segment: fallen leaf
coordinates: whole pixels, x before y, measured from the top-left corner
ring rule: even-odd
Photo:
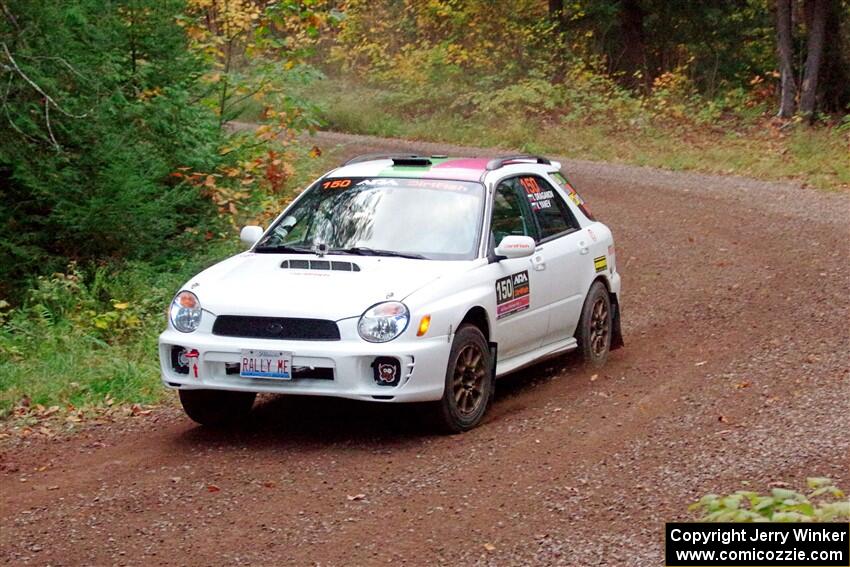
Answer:
[[[594,374],[590,377],[590,381],[593,381],[597,380],[598,376],[598,374]]]
[[[496,549],[495,545],[494,545],[490,543],[484,543],[483,546],[486,551],[491,552],[495,551]]]
[[[702,366],[708,363],[706,362],[708,361],[702,361],[695,363],[695,366],[698,367]]]
[[[219,492],[221,490],[219,486],[212,484],[210,484],[206,486],[207,491],[211,493]]]
[[[746,381],[745,381],[737,383],[734,387],[737,389],[742,389],[746,388],[750,386],[750,382]]]
[[[152,410],[143,410],[139,404],[133,404],[131,407],[131,411],[132,415],[137,416],[144,416],[152,414]]]
[[[721,415],[718,417],[718,421],[722,423],[727,423],[729,422],[725,415]]]
[[[47,490],[51,491],[60,489],[58,485],[52,485],[47,487]]]
[[[366,495],[362,493],[358,493],[360,494],[352,495],[348,495],[347,498],[350,501],[360,501],[365,499]]]

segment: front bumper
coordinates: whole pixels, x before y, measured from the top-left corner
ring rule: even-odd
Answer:
[[[387,343],[375,344],[344,336],[340,341],[301,341],[260,339],[219,336],[200,330],[188,335],[169,329],[159,336],[159,352],[162,380],[166,387],[184,389],[212,389],[302,395],[330,396],[369,401],[400,402],[436,401],[442,397],[451,343],[449,336],[412,338],[400,337]],[[292,368],[332,369],[332,374],[325,369],[324,374],[333,378],[295,378],[288,380],[243,378],[233,367],[240,362],[242,349],[284,351],[293,353]],[[374,378],[372,364],[378,356],[396,357],[401,362],[401,378],[396,386],[379,385]],[[171,353],[173,346],[198,350],[197,373],[182,374],[173,369]]]

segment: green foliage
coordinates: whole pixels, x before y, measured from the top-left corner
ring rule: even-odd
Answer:
[[[156,339],[165,326],[165,310],[178,287],[202,269],[239,250],[237,232],[233,230],[185,254],[158,259],[155,263],[144,261],[114,261],[107,264],[69,264],[62,271],[33,278],[26,294],[15,308],[0,299],[0,418],[7,416],[17,407],[26,414],[27,408],[71,405],[76,408],[114,403],[149,403],[159,400],[165,392],[160,383]],[[311,158],[309,148],[297,145],[288,151],[303,165],[286,180],[279,194],[260,197],[251,205],[254,212],[267,209],[279,212],[284,204],[321,171],[331,167],[335,157]]]
[[[157,380],[156,336],[164,324],[164,308],[174,290],[200,263],[192,262],[179,271],[164,276],[147,264],[136,264],[108,269],[103,267],[88,275],[72,264],[66,272],[39,277],[22,305],[6,313],[4,322],[0,328],[0,418],[8,414],[16,404],[37,405],[69,404],[78,407],[102,403],[108,398],[116,401],[151,402],[160,396]]]
[[[179,166],[208,171],[221,161],[218,151],[221,140],[214,114],[191,102],[197,90],[199,61],[175,21],[183,2],[142,0],[105,4],[97,0],[74,2],[18,1],[6,3],[11,18],[0,19],[0,76],[3,118],[0,125],[0,280],[10,287],[28,274],[59,269],[69,259],[115,258],[150,259],[184,246],[184,229],[209,222],[214,207],[195,188],[170,176]]]
[[[98,0],[60,3],[45,0],[4,1],[0,27],[0,296],[20,300],[21,283],[32,275],[60,271],[70,259],[80,262],[126,260],[159,261],[183,255],[226,228],[260,213],[267,196],[279,193],[292,171],[289,146],[297,132],[318,126],[310,104],[283,91],[284,82],[306,84],[321,75],[301,62],[327,19],[294,0],[263,5],[246,0],[129,0],[109,4]],[[230,133],[222,124],[240,115],[250,103],[259,105],[265,126],[257,135],[249,132]]]
[[[98,404],[108,400],[146,402],[160,397],[155,338],[164,325],[163,312],[175,290],[193,273],[235,251],[236,227],[247,221],[261,222],[278,212],[305,176],[317,173],[309,158],[318,154],[295,144],[298,132],[318,126],[312,104],[290,93],[286,84],[305,85],[322,75],[302,61],[331,17],[316,12],[317,3],[288,0],[266,4],[245,0],[145,0],[54,2],[47,0],[0,0],[0,399],[0,416],[17,404]],[[233,131],[224,124],[248,109],[256,109],[259,128]]]
[[[737,491],[729,495],[708,494],[688,509],[699,513],[700,521],[715,522],[822,522],[850,520],[850,503],[843,491],[836,487],[830,479],[817,477],[806,479],[809,491],[805,494],[784,488],[773,488],[768,496],[751,491]]]

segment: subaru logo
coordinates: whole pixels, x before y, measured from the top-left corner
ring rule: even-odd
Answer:
[[[279,335],[283,330],[283,326],[279,323],[271,323],[267,325],[266,330],[269,334],[274,335]]]

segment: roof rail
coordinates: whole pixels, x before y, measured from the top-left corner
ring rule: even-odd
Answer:
[[[343,165],[349,165],[369,161],[383,159],[389,159],[393,160],[395,165],[430,165],[431,161],[429,157],[418,154],[410,153],[395,153],[391,154],[383,153],[373,153],[371,154],[365,154],[356,156],[345,162]]]
[[[488,162],[486,166],[486,170],[495,170],[511,163],[518,162],[532,161],[538,164],[551,165],[550,160],[544,157],[535,155],[520,154],[518,155],[512,155],[496,158]]]

